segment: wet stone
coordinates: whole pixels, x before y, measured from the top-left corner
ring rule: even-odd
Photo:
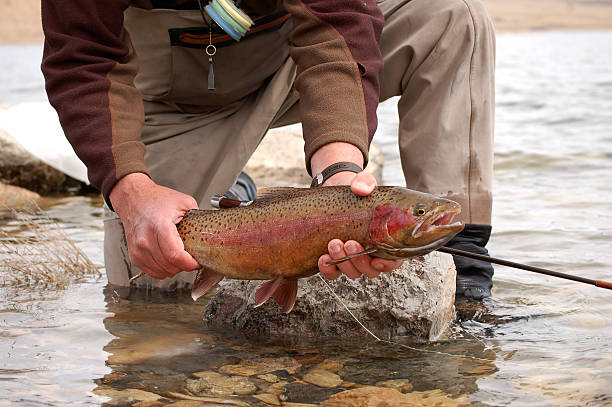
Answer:
[[[175,407],[201,407],[204,403],[200,401],[190,400],[182,400],[169,404],[168,405],[168,406]]]
[[[281,403],[277,395],[272,394],[268,393],[261,393],[263,394],[254,395],[253,397],[260,400],[267,404],[276,406],[280,406],[282,404]]]
[[[343,380],[338,374],[331,372],[327,370],[318,369],[314,369],[305,374],[303,378],[305,382],[313,384],[320,387],[324,387],[333,388],[337,387],[341,384]]]
[[[248,378],[240,376],[225,376],[216,372],[198,372],[199,379],[195,380],[190,379],[186,381],[186,389],[191,393],[199,396],[206,395],[249,395],[256,392],[257,388]]]
[[[266,381],[264,382],[273,383],[277,383],[279,380],[278,376],[277,376],[273,374],[264,374],[256,376],[260,379]]]
[[[321,387],[307,383],[299,382],[294,382],[285,386],[283,395],[285,399],[284,401],[298,403],[318,403],[327,399],[334,394],[343,391],[344,389],[324,387]]]
[[[261,358],[253,360],[242,361],[238,364],[226,365],[219,368],[219,372],[223,374],[245,376],[250,376],[258,374],[263,374],[281,370],[286,370],[289,374],[293,374],[298,371],[301,366],[301,364],[294,359],[289,357],[283,357],[279,358]]]
[[[48,194],[54,192],[66,191],[70,184],[77,185],[77,181],[68,178],[65,174],[46,164],[37,158],[28,151],[12,136],[2,129],[0,129],[0,182],[24,188],[42,195]]]
[[[467,406],[469,404],[464,401],[451,398],[447,394],[440,390],[436,390],[421,392],[415,392],[404,394],[394,389],[382,387],[367,386],[362,388],[347,390],[333,395],[327,400],[321,403],[321,407],[357,407],[382,406],[387,406],[410,407],[415,406],[432,407],[436,406],[455,407]]]
[[[103,404],[110,406],[119,405],[141,401],[156,401],[162,398],[160,395],[153,393],[135,389],[116,390],[106,386],[102,386],[92,391],[95,395],[108,397],[111,399]]]
[[[395,379],[393,380],[389,380],[377,382],[375,386],[382,387],[391,388],[399,391],[405,393],[412,391],[413,386],[408,379]]]
[[[168,404],[158,401],[140,401],[140,402],[133,403],[131,407],[159,407],[167,405]]]
[[[328,359],[320,363],[316,366],[316,369],[324,370],[336,373],[337,372],[344,367],[343,363],[337,360],[332,359]]]
[[[7,185],[1,182],[0,183],[0,209],[4,210],[5,208],[16,209],[33,209],[35,206],[35,202],[40,199],[40,195],[27,189],[11,185]]]
[[[439,337],[449,325],[454,316],[455,270],[451,255],[434,252],[425,256],[423,261],[412,259],[406,260],[401,268],[373,279],[362,277],[352,281],[344,276],[334,281],[326,281],[336,295],[341,299],[342,304],[317,275],[299,280],[297,298],[293,311],[286,315],[273,299],[258,307],[254,307],[255,291],[262,285],[260,281],[238,280],[228,280],[218,288],[206,307],[204,319],[206,325],[213,328],[235,329],[251,336],[262,336],[277,335],[307,337],[351,337],[367,335],[363,329],[345,309],[343,302],[361,322],[378,337],[387,338],[403,337],[407,340],[430,341]]]
[[[183,374],[172,374],[164,373],[161,368],[159,372],[153,373],[141,373],[132,378],[124,384],[131,388],[137,388],[149,391],[160,391],[160,387],[164,389],[179,389],[187,379],[187,376]],[[163,383],[159,379],[161,374],[163,377]]]
[[[278,382],[273,384],[268,387],[267,392],[279,396],[285,393],[285,386],[289,383],[286,381],[280,381]]]
[[[325,356],[320,354],[308,354],[296,357],[296,361],[297,360],[303,365],[310,365],[321,362],[325,360]]]

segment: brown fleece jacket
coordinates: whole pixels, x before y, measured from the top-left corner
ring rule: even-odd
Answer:
[[[131,6],[143,8],[197,9],[197,2],[189,0],[107,0],[103,2],[92,0],[42,0],[42,18],[45,40],[42,68],[46,81],[46,89],[51,103],[57,111],[65,133],[80,159],[86,164],[91,184],[100,189],[107,202],[111,189],[121,177],[133,172],[148,173],[144,160],[145,147],[140,139],[144,118],[142,96],[133,83],[138,70],[138,63],[127,32],[124,28],[124,10]],[[319,147],[334,141],[349,142],[360,148],[367,162],[369,144],[377,126],[376,109],[379,98],[379,75],[382,68],[382,59],[379,42],[383,24],[383,17],[374,0],[245,0],[241,7],[256,19],[273,14],[284,8],[293,16],[290,52],[298,67],[296,87],[300,95],[301,120],[303,124],[307,167],[311,156]]]

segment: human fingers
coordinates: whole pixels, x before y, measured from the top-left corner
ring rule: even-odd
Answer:
[[[348,255],[345,250],[344,243],[338,239],[334,239],[329,242],[328,246],[329,254],[334,260],[342,259]],[[336,265],[336,267],[344,274],[351,279],[355,279],[361,276],[361,274],[353,265],[350,261],[345,261]]]
[[[131,264],[144,272],[152,277],[157,279],[162,280],[168,277],[161,266],[158,264],[149,251],[146,250],[136,249],[133,245],[130,249],[130,245],[128,243],[128,249],[130,261]]]
[[[371,266],[375,269],[381,272],[386,273],[390,272],[398,268],[403,264],[404,260],[394,260],[378,258],[373,258],[371,261]]]
[[[175,266],[169,263],[163,256],[159,237],[164,235],[164,228],[159,226],[167,222],[167,220],[160,219],[156,222],[151,222],[146,219],[140,218],[144,221],[134,224],[126,225],[126,239],[131,263],[157,279],[163,279],[172,276],[181,271]],[[173,224],[169,222],[175,231],[176,229]]]
[[[368,255],[361,255],[351,259],[350,262],[359,273],[365,275],[370,278],[374,278],[378,276],[381,271],[376,269],[371,265],[372,257]],[[346,251],[348,255],[356,254],[364,251],[364,249],[358,242],[354,241],[347,241],[344,246]]]
[[[366,171],[362,171],[354,176],[350,184],[351,185],[351,189],[356,195],[363,196],[367,196],[373,191],[376,186],[376,180],[373,175]]]
[[[165,230],[160,232],[157,236],[157,241],[159,246],[159,250],[163,257],[163,262],[170,265],[168,271],[174,274],[176,274],[181,271],[190,271],[199,269],[200,265],[189,253],[185,251],[183,242],[179,235],[175,225],[167,225]]]
[[[334,280],[340,277],[342,274],[335,265],[330,265],[326,263],[332,260],[331,256],[329,254],[325,254],[319,257],[318,266],[319,270],[327,279]]]

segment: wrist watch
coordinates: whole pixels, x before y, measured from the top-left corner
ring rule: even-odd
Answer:
[[[338,162],[327,167],[322,171],[314,176],[311,184],[311,188],[316,187],[321,185],[328,179],[332,176],[340,172],[347,171],[358,173],[364,170],[360,166],[352,162]]]

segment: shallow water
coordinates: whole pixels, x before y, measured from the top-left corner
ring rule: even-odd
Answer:
[[[450,328],[448,339],[417,348],[474,357],[468,359],[374,343],[365,335],[350,342],[325,341],[292,343],[272,338],[268,343],[205,329],[201,324],[202,302],[194,303],[184,295],[166,296],[105,290],[105,278],[85,278],[65,290],[0,288],[0,405],[35,406],[97,405],[109,399],[92,393],[92,389],[139,389],[160,394],[167,391],[182,392],[185,380],[194,372],[217,369],[224,365],[290,357],[304,366],[295,373],[275,373],[291,382],[325,359],[338,361],[342,366],[338,373],[346,383],[373,384],[388,379],[408,379],[417,391],[441,390],[445,394],[476,405],[498,405],[537,406],[612,405],[612,292],[500,266],[496,268],[494,296],[481,307],[461,308],[458,321]],[[491,255],[597,279],[612,280],[612,206],[610,202],[612,171],[612,32],[547,33],[498,35],[494,233],[489,246]],[[51,202],[47,208],[95,263],[103,263],[100,198],[72,197]],[[11,69],[26,72],[19,64],[7,66],[5,55],[30,66],[40,53],[38,46],[0,47],[0,103],[45,100],[41,82],[35,71],[23,80],[26,85],[11,85],[5,76]],[[376,139],[385,152],[385,184],[403,184],[395,144],[394,100],[380,107],[381,126]],[[339,390],[298,383],[287,386],[285,396],[292,402],[318,403]],[[255,404],[256,400],[245,396],[246,401]]]

